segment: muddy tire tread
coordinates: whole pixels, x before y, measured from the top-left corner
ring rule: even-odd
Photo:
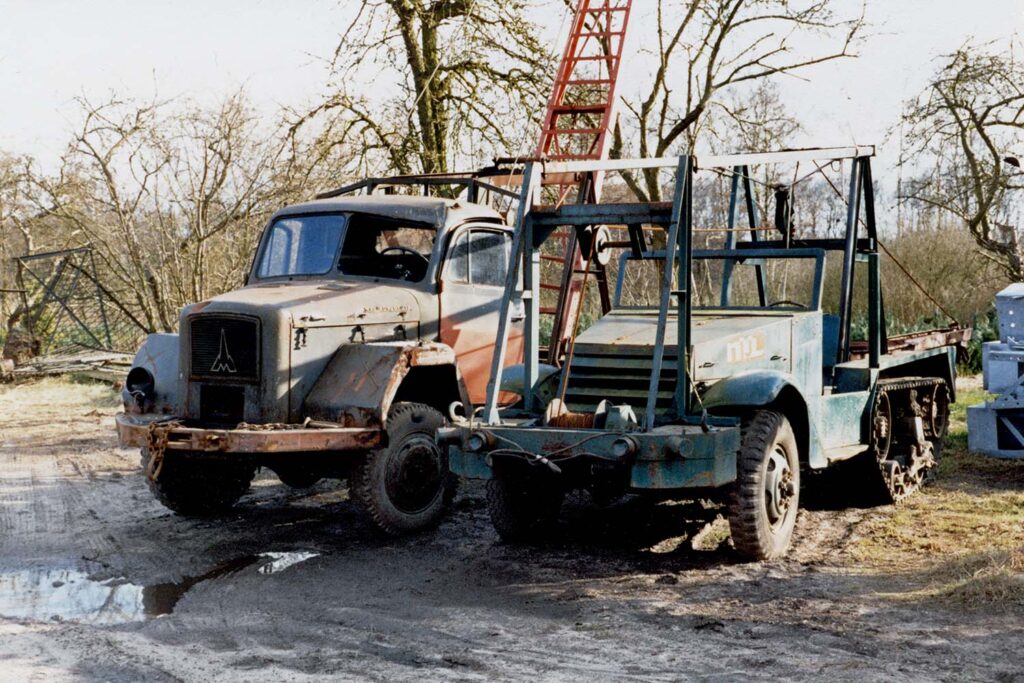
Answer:
[[[257,468],[227,462],[178,459],[172,456],[164,461],[163,469],[157,481],[146,480],[152,495],[165,507],[183,516],[190,517],[210,517],[226,513],[249,489]],[[145,469],[149,456],[147,449],[141,449],[141,466]]]
[[[438,524],[456,496],[458,481],[449,471],[447,475],[439,507],[426,516],[422,523],[412,526],[397,517],[395,512],[388,509],[374,490],[375,484],[373,472],[379,458],[384,457],[388,449],[380,449],[369,452],[353,472],[350,478],[350,493],[370,521],[379,531],[391,536],[397,536],[430,528]],[[431,432],[445,423],[443,415],[432,407],[425,404],[410,402],[403,402],[393,406],[389,412],[388,421],[389,443],[393,440],[392,432],[399,432],[407,422],[422,422],[424,417],[437,424]]]
[[[760,490],[763,486],[761,471],[766,452],[774,444],[776,436],[787,422],[782,413],[766,410],[757,410],[741,423],[741,446],[737,456],[737,479],[730,492],[728,504],[730,529],[735,549],[744,558],[750,560],[768,560],[781,556],[786,550],[774,551],[764,547],[759,526],[761,517]]]
[[[487,507],[493,526],[503,540],[507,542],[528,542],[542,540],[550,534],[562,503],[564,493],[553,487],[528,483],[527,480],[497,474],[495,477],[487,481],[486,491]]]

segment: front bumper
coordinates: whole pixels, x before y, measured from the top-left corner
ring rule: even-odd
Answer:
[[[166,449],[171,450],[235,453],[267,453],[364,450],[380,446],[382,435],[381,430],[367,428],[287,429],[247,430],[243,429],[207,429],[175,425],[168,431]],[[115,418],[121,447],[147,447],[152,424],[169,423],[174,420],[165,416],[139,416],[120,413]]]
[[[438,434],[438,442],[448,446],[450,470],[465,478],[489,479],[494,476],[495,464],[509,457],[509,452],[518,450],[545,457],[558,466],[557,476],[563,476],[577,484],[586,479],[596,469],[619,468],[628,479],[628,487],[634,490],[660,490],[721,487],[736,480],[736,457],[740,444],[739,426],[712,427],[708,432],[694,426],[666,426],[647,432],[616,433],[597,430],[502,425],[441,429]],[[626,436],[634,445],[630,453],[615,456],[615,440]],[[480,434],[489,445],[477,451],[471,451],[469,439],[475,433]],[[539,475],[550,476],[554,470],[535,461],[532,466]]]

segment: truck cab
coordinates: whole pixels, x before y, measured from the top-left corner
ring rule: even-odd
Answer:
[[[230,507],[244,493],[258,467],[271,468],[286,484],[304,488],[325,477],[349,479],[353,495],[380,529],[396,534],[435,523],[452,497],[454,483],[443,454],[433,443],[433,431],[455,414],[468,414],[484,397],[504,281],[511,257],[511,230],[499,213],[482,203],[443,198],[371,193],[352,196],[331,196],[287,207],[272,216],[261,235],[244,287],[183,308],[177,334],[152,334],[140,348],[123,390],[124,412],[116,418],[122,444],[140,446],[153,494],[171,509],[186,515],[216,514]],[[508,362],[518,362],[513,348]]]

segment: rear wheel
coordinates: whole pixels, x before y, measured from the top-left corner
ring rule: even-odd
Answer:
[[[789,547],[798,511],[800,487],[800,473],[798,451],[795,436],[787,418],[780,413],[759,409],[743,421],[741,446],[737,456],[737,479],[732,488],[729,503],[729,522],[734,545],[740,555],[749,560],[764,560],[782,557]]]
[[[454,496],[457,480],[449,473],[446,454],[436,445],[435,431],[445,423],[444,417],[435,409],[420,403],[399,403],[392,408],[387,423],[388,447],[371,451],[352,477],[350,488],[353,496],[380,530],[393,535],[421,530],[439,522]]]
[[[167,451],[157,481],[147,480],[150,490],[156,499],[172,511],[187,517],[207,517],[225,513],[248,491],[256,470],[255,466],[233,461],[207,458],[189,451]],[[142,465],[145,470],[149,460],[148,449],[142,449]]]
[[[499,473],[487,482],[487,505],[492,524],[502,539],[511,542],[524,542],[540,540],[552,531],[564,498],[564,490],[545,479],[519,476],[515,473]]]

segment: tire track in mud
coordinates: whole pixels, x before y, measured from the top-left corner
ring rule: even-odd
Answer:
[[[120,545],[107,529],[108,524],[97,511],[110,503],[112,492],[106,484],[92,481],[88,473],[98,466],[109,469],[114,443],[105,423],[113,409],[100,411],[88,405],[63,406],[48,404],[24,406],[19,410],[6,410],[11,397],[27,387],[16,387],[0,400],[0,497],[0,561],[0,569],[14,569],[42,563],[80,564],[80,560],[121,554]],[[24,415],[35,413],[35,419],[23,419]],[[54,431],[62,436],[55,439]]]

